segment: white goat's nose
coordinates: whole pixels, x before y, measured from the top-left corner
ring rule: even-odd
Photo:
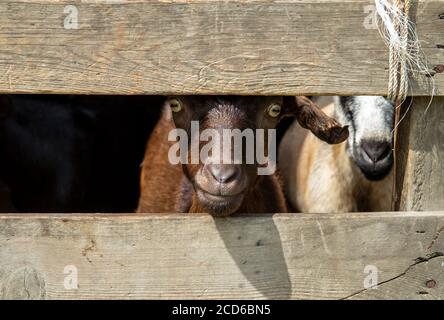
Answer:
[[[386,158],[390,153],[391,151],[391,144],[387,141],[367,140],[363,140],[361,143],[361,147],[371,162],[375,163]]]

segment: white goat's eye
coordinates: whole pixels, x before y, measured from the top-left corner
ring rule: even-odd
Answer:
[[[270,117],[271,117],[275,118],[279,116],[281,112],[281,106],[278,104],[272,104],[268,107],[267,112]]]
[[[182,106],[181,102],[177,99],[170,99],[166,102],[169,104],[172,111],[173,112],[177,113],[181,111],[182,110]]]

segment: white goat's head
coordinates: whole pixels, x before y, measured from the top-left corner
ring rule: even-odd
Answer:
[[[385,177],[391,170],[393,163],[393,138],[394,116],[394,105],[382,96],[344,96],[342,97],[335,97],[335,112],[338,119],[343,125],[348,125],[350,134],[347,143],[348,152],[355,163],[368,180],[379,180]]]

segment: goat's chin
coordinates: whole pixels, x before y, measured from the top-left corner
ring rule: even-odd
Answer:
[[[202,190],[196,190],[198,205],[204,213],[208,213],[216,217],[225,217],[231,215],[237,211],[238,211],[242,204],[244,198],[244,194],[240,194],[232,196],[223,196],[213,195]]]
[[[384,179],[389,174],[391,170],[393,165],[393,161],[388,161],[388,163],[382,164],[378,164],[372,167],[369,167],[365,165],[361,165],[357,160],[356,164],[366,179],[370,181],[378,181]]]
[[[361,173],[363,174],[365,178],[371,181],[378,181],[383,179],[390,173],[392,165],[382,170],[374,171],[369,171],[361,169]]]

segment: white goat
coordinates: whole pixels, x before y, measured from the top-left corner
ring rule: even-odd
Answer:
[[[288,129],[279,147],[279,166],[285,185],[288,199],[294,209],[309,213],[326,213],[368,211],[384,211],[391,210],[392,200],[393,175],[392,171],[393,157],[393,143],[394,107],[389,101],[382,97],[376,96],[350,96],[348,97],[334,97],[334,103],[329,104],[323,109],[328,115],[332,115],[344,125],[348,125],[350,134],[347,142],[336,145],[328,145],[302,129],[296,122]]]

